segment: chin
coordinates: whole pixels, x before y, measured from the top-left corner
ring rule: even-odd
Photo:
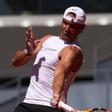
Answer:
[[[69,41],[69,38],[65,37],[61,38],[65,41]]]
[[[67,41],[71,41],[71,38],[63,34],[61,37],[62,40]]]
[[[70,37],[66,36],[62,37],[64,38],[64,40],[69,42],[73,39]]]

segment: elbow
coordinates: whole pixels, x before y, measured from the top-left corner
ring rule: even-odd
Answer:
[[[17,67],[21,66],[21,63],[16,61],[15,58],[14,60],[13,58],[11,63],[13,67]]]

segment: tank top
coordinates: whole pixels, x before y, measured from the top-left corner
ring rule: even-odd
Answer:
[[[32,104],[37,104],[42,105],[51,106],[50,103],[51,100],[53,95],[52,84],[53,84],[54,74],[56,66],[59,61],[58,56],[59,52],[65,47],[71,45],[72,45],[80,49],[79,42],[71,43],[70,44],[64,41],[57,36],[53,36],[49,38],[43,43],[43,44],[41,49],[37,55],[33,65],[31,74],[30,83],[26,93],[25,97],[23,101],[24,102]]]

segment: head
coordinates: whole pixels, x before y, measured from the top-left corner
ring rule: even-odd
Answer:
[[[84,30],[85,26],[86,15],[84,11],[82,11],[84,10],[80,8],[75,6],[74,6],[67,8],[64,13],[61,25],[61,33],[60,37],[65,40],[68,41],[74,41],[80,33]]]

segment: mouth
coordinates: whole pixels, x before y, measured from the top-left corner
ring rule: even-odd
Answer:
[[[69,38],[69,34],[66,32],[64,32],[64,36],[67,38]]]

